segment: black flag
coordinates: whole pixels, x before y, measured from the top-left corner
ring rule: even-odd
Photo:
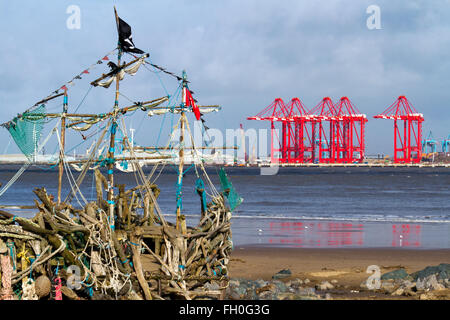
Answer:
[[[143,54],[144,53],[141,49],[136,48],[133,42],[131,32],[131,27],[124,21],[120,18],[118,18],[119,22],[118,33],[119,31],[119,42],[121,49],[125,52],[130,52],[139,54]]]

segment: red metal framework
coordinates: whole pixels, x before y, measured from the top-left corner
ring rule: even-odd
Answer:
[[[289,113],[286,106],[281,98],[277,98],[267,107],[255,116],[247,118],[247,120],[254,120],[271,121],[271,162],[278,162],[284,163],[288,161],[287,158],[287,141],[290,139],[286,139],[287,132],[289,132],[288,127],[289,117]],[[275,128],[275,122],[281,122],[282,127],[281,140]]]
[[[361,114],[358,110],[347,97],[343,97],[335,104],[334,108],[336,112],[334,125],[333,156],[335,162],[342,163],[362,162],[364,160],[365,152],[365,124],[368,120],[365,114]]]
[[[299,98],[293,98],[287,106],[281,98],[276,98],[275,101],[255,116],[246,118],[249,120],[265,120],[271,122],[271,161],[283,163],[301,163],[310,160],[314,148],[314,144],[310,133],[306,127],[304,120],[308,113],[306,108]],[[278,134],[274,124],[281,121],[281,134]]]
[[[394,120],[394,163],[417,163],[421,161],[422,122],[424,121],[423,114],[417,112],[415,108],[411,105],[405,96],[400,96],[394,103],[381,114],[374,116],[374,118],[381,119],[389,119]],[[398,126],[398,121],[403,121],[403,125]]]
[[[287,146],[286,145],[287,152],[286,163],[302,163],[310,161],[314,145],[314,140],[311,139],[312,136],[310,131],[307,126],[308,118],[308,113],[307,109],[299,98],[293,98],[287,106],[286,105],[288,117],[286,136]]]
[[[325,97],[309,112],[299,98],[294,98],[286,106],[281,98],[277,98],[267,107],[255,116],[246,118],[250,120],[265,120],[271,122],[271,161],[283,163],[312,163],[316,161],[320,163],[335,163],[362,162],[365,154],[365,124],[367,120],[366,115],[360,113],[347,97],[343,97],[335,105],[329,97]],[[276,133],[275,122],[281,122],[281,134]]]
[[[312,138],[314,142],[314,150],[316,145],[318,146],[318,163],[331,163],[335,162],[334,153],[334,130],[336,119],[335,120],[336,111],[333,102],[329,97],[325,97],[308,113],[311,126]],[[316,125],[318,125],[318,139],[316,139]],[[313,161],[316,159],[315,151],[313,151]]]

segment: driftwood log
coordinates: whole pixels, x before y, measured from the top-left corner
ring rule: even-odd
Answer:
[[[106,179],[98,169],[94,171],[97,195],[95,202],[87,203],[81,210],[63,202],[58,205],[44,188],[36,188],[34,192],[39,201],[35,201],[38,211],[31,220],[0,210],[0,256],[8,256],[13,269],[10,281],[6,281],[0,292],[15,292],[16,299],[26,290],[23,298],[37,296],[28,294],[35,284],[32,280],[41,276],[50,277],[55,284],[61,279],[62,287],[55,286],[52,295],[43,298],[50,299],[58,296],[57,291],[65,299],[96,299],[100,297],[107,299],[173,299],[220,298],[228,283],[228,272],[227,267],[232,247],[231,235],[230,210],[226,207],[223,195],[218,193],[208,204],[204,205],[203,189],[198,192],[202,206],[199,224],[195,227],[187,226],[185,216],[181,215],[179,229],[156,212],[154,200],[161,194],[159,188],[152,184],[142,185],[126,190],[125,185],[117,185],[119,191],[115,198],[115,223],[110,223],[107,213],[108,204],[103,197],[103,191],[107,185]],[[8,274],[0,271],[0,276],[8,278]]]

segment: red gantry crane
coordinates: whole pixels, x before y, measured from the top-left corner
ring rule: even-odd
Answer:
[[[374,116],[374,118],[381,119],[389,119],[394,120],[394,163],[419,163],[421,159],[422,122],[424,121],[423,114],[417,112],[415,108],[410,103],[405,96],[400,96],[394,103],[381,114]],[[403,125],[398,126],[398,122],[403,122]]]
[[[277,98],[267,107],[255,116],[247,118],[247,120],[254,120],[271,121],[271,162],[273,163],[278,161],[282,163],[287,163],[287,143],[286,139],[288,118],[288,112],[286,106],[281,98]],[[282,129],[281,140],[275,129],[275,122],[282,122]],[[280,154],[277,158],[276,154]]]
[[[298,163],[311,162],[314,146],[314,141],[312,138],[312,131],[308,129],[307,125],[309,118],[307,109],[299,98],[293,98],[286,107],[289,121],[286,140],[288,144],[287,147],[287,163]]]
[[[325,97],[308,113],[312,128],[312,137],[314,144],[318,146],[318,163],[331,163],[335,162],[334,153],[334,130],[336,119],[335,120],[336,111],[333,102],[329,97]],[[316,126],[318,124],[318,138],[316,141]],[[314,150],[312,154],[315,154]]]
[[[265,120],[271,122],[271,161],[283,163],[301,163],[305,162],[305,152],[313,152],[314,144],[310,133],[307,129],[305,123],[305,117],[308,118],[308,112],[306,108],[299,98],[293,98],[287,106],[281,98],[273,100],[275,101],[255,116],[247,118],[247,120]],[[280,136],[275,129],[275,122],[281,122],[282,128]],[[305,141],[309,142],[305,146]]]
[[[365,155],[365,124],[367,120],[366,115],[360,113],[347,97],[343,97],[335,105],[329,97],[325,97],[309,112],[299,98],[294,98],[286,106],[281,98],[277,98],[267,107],[255,116],[246,118],[249,120],[263,120],[271,122],[271,161],[283,163],[312,163],[317,159],[319,163],[339,163],[362,162]],[[281,122],[282,130],[280,136],[275,129],[275,122]]]
[[[348,163],[361,162],[364,160],[365,152],[365,124],[368,120],[365,114],[361,114],[359,111],[351,102],[347,97],[343,97],[335,104],[334,108],[336,112],[334,124],[333,155],[334,161],[338,163]]]

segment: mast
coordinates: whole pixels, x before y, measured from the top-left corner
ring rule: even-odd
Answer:
[[[134,128],[130,128],[131,136],[131,149],[132,147],[134,151],[134,134],[135,130]]]
[[[117,113],[119,108],[118,104],[119,94],[119,72],[116,75],[116,87],[114,109],[113,114],[111,118],[110,141],[110,145],[107,158],[108,168],[107,174],[108,188],[107,200],[109,207],[108,211],[110,219],[110,225],[114,227],[114,209],[115,205],[113,200],[114,194],[114,177],[113,172],[114,164],[115,142],[115,137],[116,131],[118,126],[116,121]],[[120,44],[118,44],[118,61],[117,66],[120,67],[121,55],[122,54]],[[114,10],[117,28],[119,32],[119,20],[117,12],[114,5]]]
[[[185,92],[187,85],[187,76],[185,71],[183,69],[182,78],[182,90],[180,122],[180,134],[179,157],[179,161],[177,187],[177,192],[176,190],[177,197],[176,220],[176,227],[179,231],[181,227],[181,208],[182,186],[183,179],[184,159],[184,140],[185,120],[186,118],[184,110],[186,93]]]
[[[65,155],[65,136],[66,120],[66,116],[68,109],[68,100],[67,89],[65,89],[64,92],[63,108],[63,112],[61,116],[61,138],[59,166],[58,182],[57,199],[57,203],[60,205],[61,201],[62,179],[64,171],[64,163],[63,163]]]

